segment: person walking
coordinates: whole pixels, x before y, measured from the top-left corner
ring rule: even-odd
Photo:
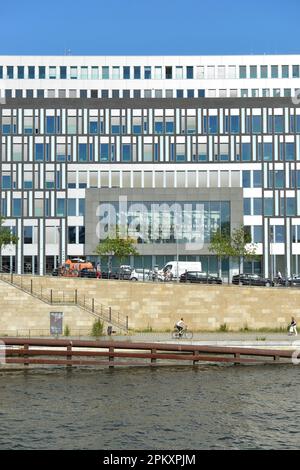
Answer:
[[[298,332],[297,334],[297,327],[296,329],[297,323],[294,317],[291,317],[291,322],[289,326],[289,335],[293,335],[297,336]]]

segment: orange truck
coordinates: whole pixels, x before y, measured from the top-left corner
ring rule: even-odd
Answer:
[[[79,259],[75,258],[77,259],[67,259],[65,263],[60,267],[59,271],[59,275],[66,277],[78,277],[80,276],[80,272],[84,269],[90,271],[94,271],[94,268],[92,263]]]

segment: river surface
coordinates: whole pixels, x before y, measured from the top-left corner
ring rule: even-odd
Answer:
[[[0,372],[0,449],[92,449],[111,450],[216,449],[295,449],[300,447],[300,367],[289,365],[273,366],[218,366],[138,368],[91,370],[33,370],[26,372]]]

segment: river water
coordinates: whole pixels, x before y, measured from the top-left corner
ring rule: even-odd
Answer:
[[[204,449],[297,449],[300,443],[300,368],[292,365],[271,366],[220,366],[133,368],[95,370],[79,369],[68,372],[58,369],[0,373],[0,418],[1,422],[0,449],[63,449],[142,450],[185,449],[197,450]]]

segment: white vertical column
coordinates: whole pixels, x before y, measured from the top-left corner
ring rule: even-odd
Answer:
[[[44,274],[44,257],[45,253],[44,248],[44,221],[43,219],[39,219],[39,264],[39,274],[42,275]]]

